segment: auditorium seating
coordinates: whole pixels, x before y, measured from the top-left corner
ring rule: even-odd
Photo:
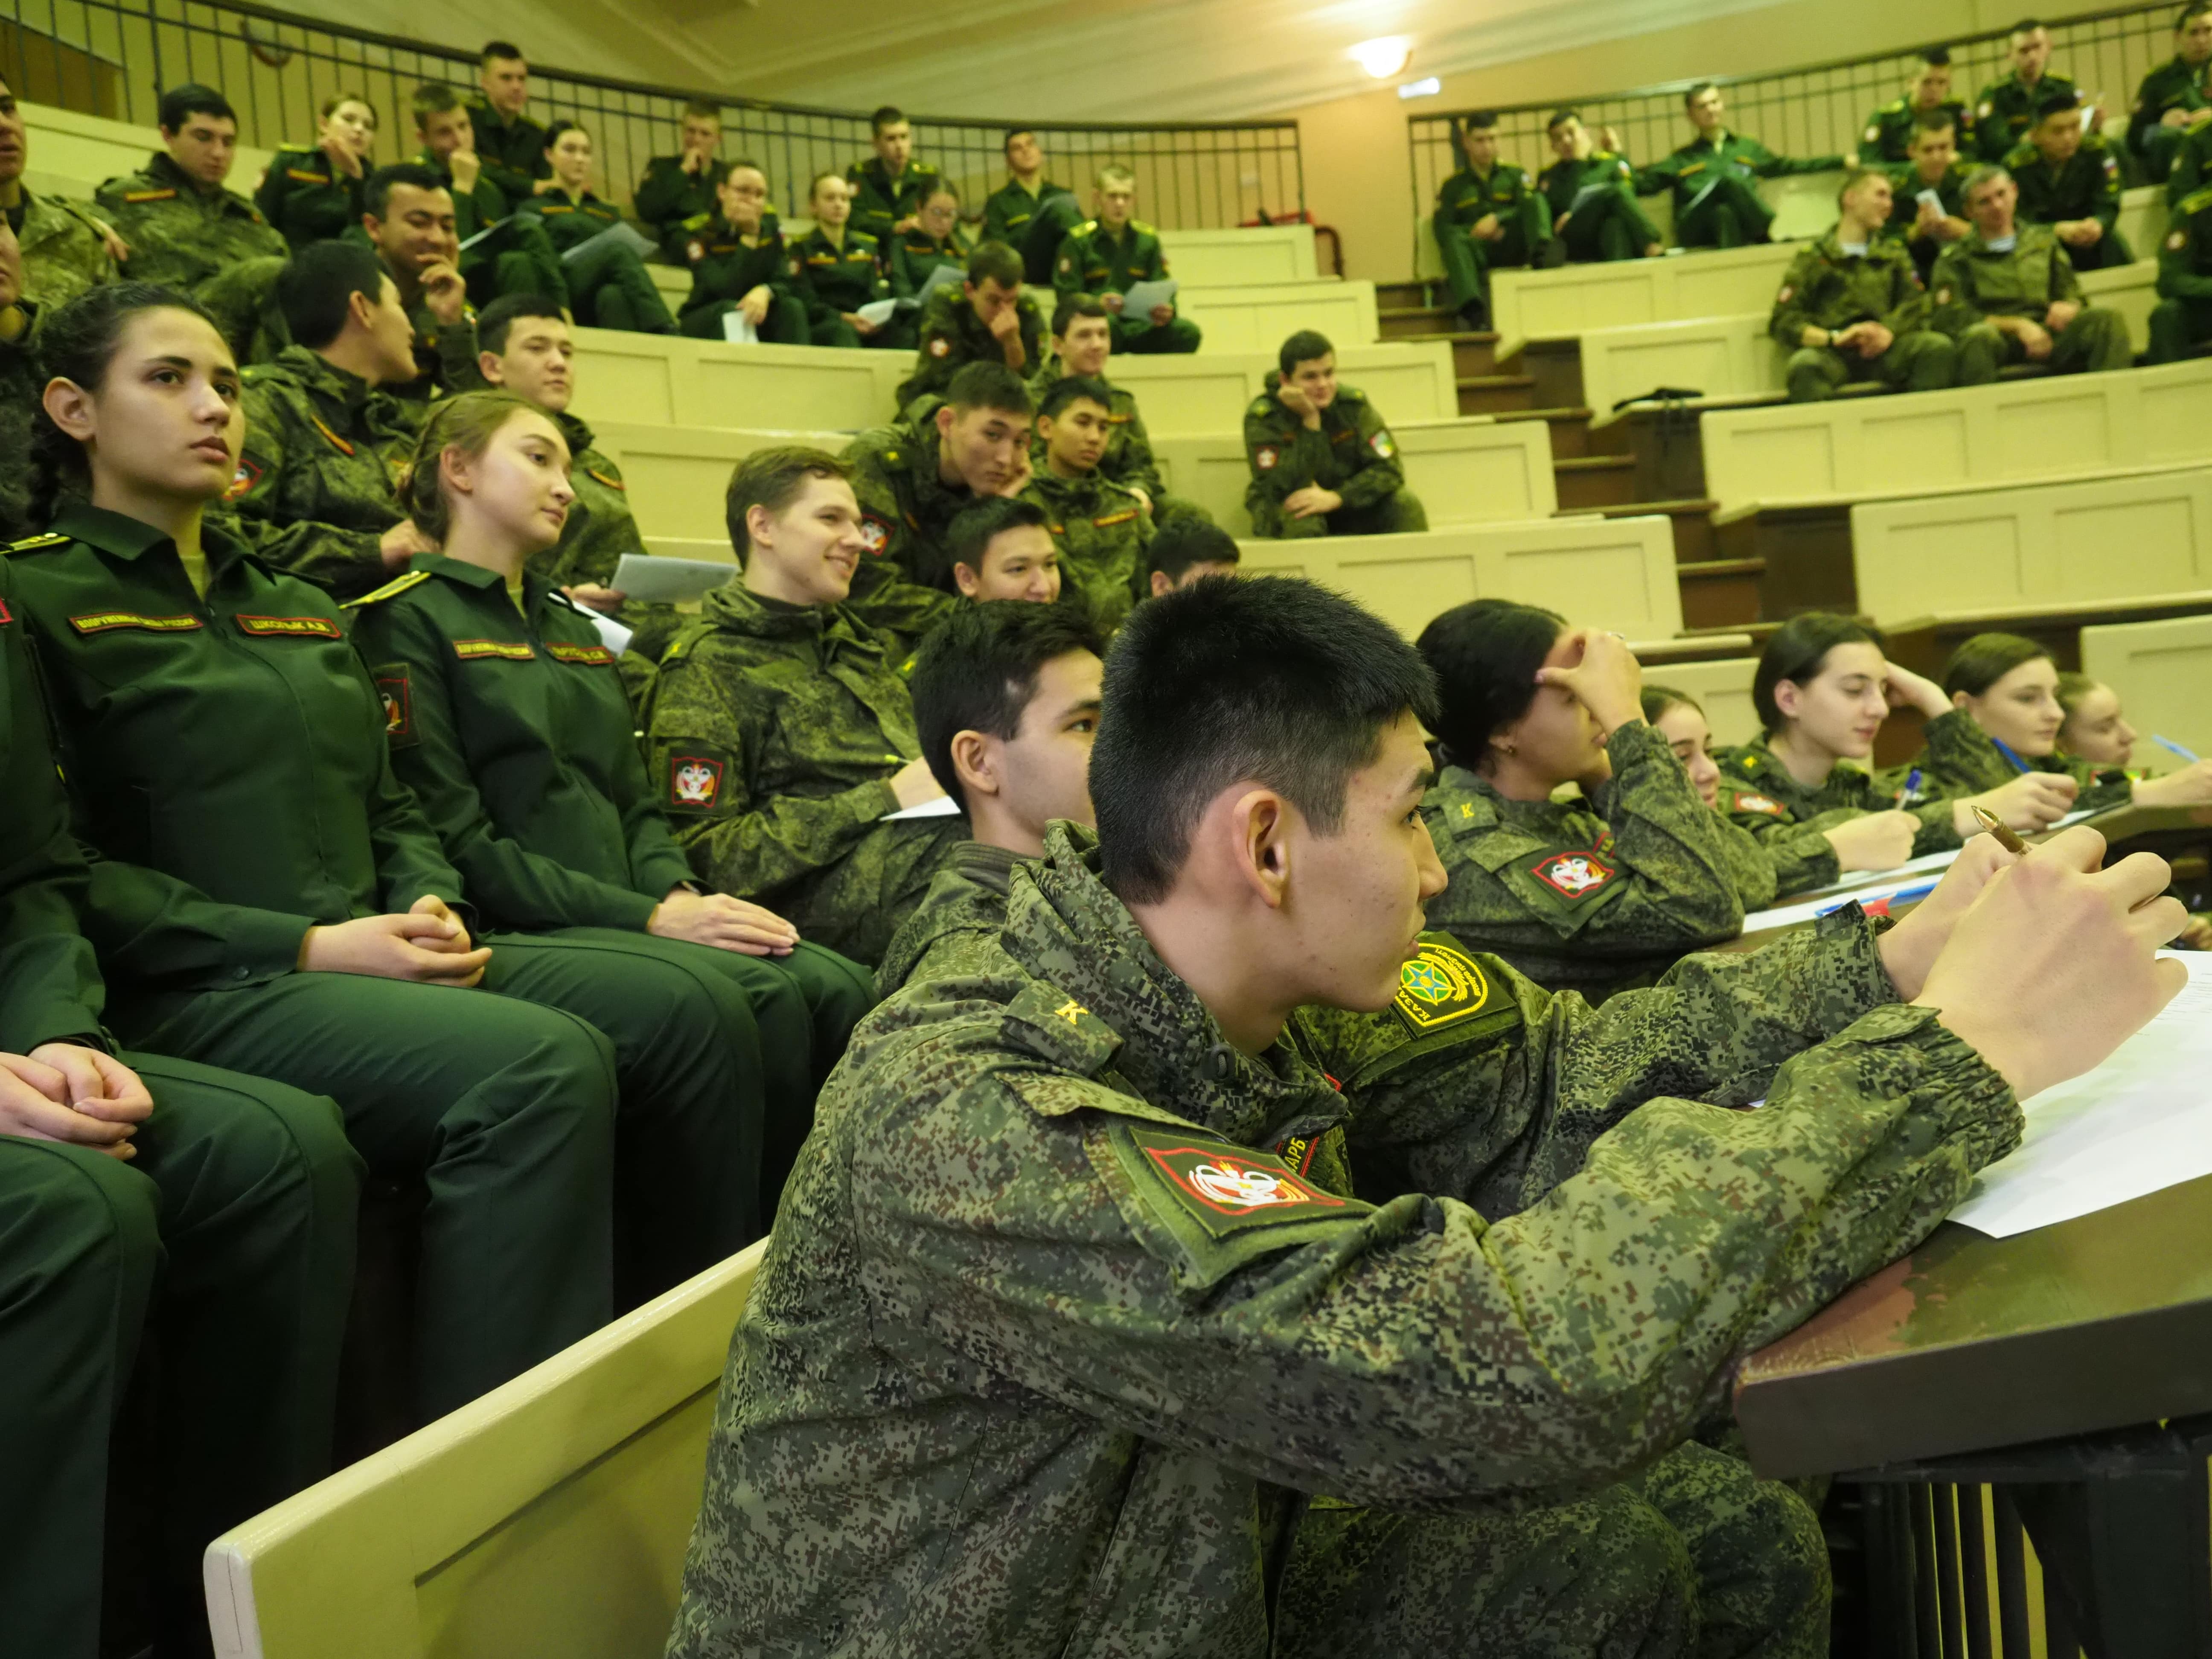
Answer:
[[[533,1659],[593,1659],[659,1654],[672,1621],[684,1553],[701,1495],[705,1449],[730,1338],[768,1244],[764,1240],[612,1323],[495,1391],[223,1534],[206,1550],[204,1576],[217,1659],[424,1659],[444,1655],[528,1654]]]
[[[1750,694],[1758,659],[1754,653],[1707,661],[1644,663],[1644,678],[1646,684],[1662,685],[1684,692],[1698,702],[1706,715],[1716,748],[1747,743],[1759,735],[1759,722]]]
[[[747,453],[776,444],[805,443],[836,452],[848,441],[846,434],[829,431],[782,431],[728,428],[697,428],[649,423],[607,422],[593,426],[594,446],[620,466],[629,504],[642,535],[727,540],[723,501],[733,465]]]
[[[1267,392],[1267,377],[1278,370],[1277,349],[1289,329],[1261,349],[1152,356],[1117,355],[1109,362],[1107,374],[1134,395],[1152,434],[1240,432],[1245,406]],[[1364,392],[1393,423],[1449,418],[1459,414],[1454,356],[1448,343],[1339,343],[1336,356],[1340,381]]]
[[[1283,339],[1300,329],[1316,329],[1340,346],[1373,343],[1380,337],[1374,283],[1364,281],[1319,280],[1225,286],[1200,286],[1178,276],[1177,310],[1205,331],[1200,353],[1274,351]]]
[[[2128,720],[2141,734],[2134,756],[2136,763],[2165,771],[2181,764],[2179,758],[2149,743],[2152,733],[2164,736],[2202,756],[2212,756],[2212,616],[2200,615],[2161,620],[2084,626],[2079,633],[2081,670],[2117,690]]]

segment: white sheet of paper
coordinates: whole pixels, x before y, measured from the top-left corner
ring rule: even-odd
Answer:
[[[514,216],[511,216],[492,222],[471,236],[458,244],[458,251],[465,252],[476,246],[510,222]]]
[[[709,590],[726,585],[736,573],[736,565],[715,561],[683,559],[652,555],[625,554],[618,562],[611,586],[632,599],[650,602],[681,603],[698,599]]]
[[[872,325],[879,326],[891,319],[902,302],[893,297],[869,302],[860,307],[854,314]]]
[[[934,266],[916,297],[916,304],[926,303],[931,295],[942,288],[960,286],[965,280],[964,267],[956,264]]]
[[[602,615],[594,615],[592,619],[603,645],[617,654],[625,651],[633,635],[633,631],[611,617]]]
[[[627,246],[641,258],[655,252],[655,245],[626,222],[617,222],[605,230],[565,251],[561,256],[563,262],[574,264],[588,258],[596,258],[617,246]]]
[[[2190,982],[2157,1017],[2095,1069],[2023,1103],[2027,1124],[2022,1146],[2006,1158],[1984,1169],[1951,1218],[1993,1237],[2008,1237],[2098,1211],[2212,1173],[2212,952],[2166,952],[2188,966]]]
[[[1832,890],[1790,903],[1746,915],[1743,932],[1748,935],[1810,921],[1853,901],[1865,905],[1905,892],[1916,892],[1930,887],[1941,876],[1936,869],[1913,870],[1911,864],[1880,872],[1881,879],[1870,884],[1847,890]]]
[[[948,796],[940,796],[915,806],[884,814],[878,821],[884,822],[957,816],[959,811],[958,805]]]
[[[733,309],[724,314],[723,323],[725,341],[730,343],[751,344],[759,343],[757,328],[750,318],[740,310]]]
[[[1156,281],[1137,283],[1123,296],[1122,317],[1132,320],[1148,319],[1150,313],[1158,307],[1172,305],[1179,286],[1175,279],[1165,278]]]

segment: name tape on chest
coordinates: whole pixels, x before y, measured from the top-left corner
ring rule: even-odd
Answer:
[[[80,635],[88,635],[123,629],[131,629],[156,632],[183,632],[200,629],[204,625],[201,617],[190,614],[162,617],[122,611],[103,611],[70,617],[70,626]]]
[[[1605,888],[1618,875],[1616,867],[1602,860],[1595,849],[1588,851],[1567,851],[1547,853],[1528,866],[1529,872],[1543,884],[1568,899],[1578,901],[1591,896]]]
[[[554,642],[549,642],[546,648],[549,653],[557,660],[564,663],[586,665],[612,665],[617,659],[614,653],[606,646]]]
[[[319,616],[264,616],[238,614],[233,618],[240,631],[249,635],[261,637],[307,637],[342,640],[343,632],[333,620]]]
[[[453,648],[456,658],[462,660],[490,659],[527,661],[535,659],[535,650],[529,643],[477,639],[453,641]]]
[[[1477,1016],[1490,1007],[1493,996],[1493,986],[1479,964],[1455,945],[1425,938],[1419,942],[1416,956],[1401,966],[1400,989],[1392,1004],[1393,1012],[1413,1036],[1424,1036]]]

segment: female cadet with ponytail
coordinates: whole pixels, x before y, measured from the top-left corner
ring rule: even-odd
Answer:
[[[1578,989],[1594,1003],[1618,990],[1650,983],[1682,953],[1738,934],[1744,914],[1717,823],[1665,741],[1645,723],[1639,703],[1640,667],[1617,635],[1569,627],[1553,611],[1487,599],[1455,607],[1429,623],[1417,646],[1438,679],[1441,714],[1435,728],[1443,773],[1422,807],[1450,884],[1428,907],[1429,921],[1474,948],[1497,954],[1550,990]],[[1551,796],[1570,781],[1582,785],[1583,799],[1560,805]]]
[[[410,573],[354,605],[356,637],[393,713],[389,730],[395,772],[415,793],[489,925],[596,943],[619,974],[627,957],[648,957],[721,981],[752,1009],[747,1033],[764,1072],[767,1152],[761,1185],[765,1215],[811,1125],[818,1055],[833,1060],[873,997],[865,970],[823,947],[799,941],[792,924],[763,908],[699,887],[648,783],[613,653],[600,643],[590,617],[526,565],[559,539],[568,498],[567,450],[556,425],[536,406],[510,393],[478,392],[437,405],[420,438],[402,504],[441,550],[416,557]]]

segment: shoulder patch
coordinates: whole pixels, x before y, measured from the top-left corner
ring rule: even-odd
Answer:
[[[223,500],[234,501],[249,493],[258,483],[265,472],[265,464],[242,450],[231,484],[225,489]]]
[[[667,749],[662,801],[664,807],[678,811],[713,812],[721,805],[727,779],[728,761],[721,751],[679,741]]]
[[[346,602],[342,609],[356,609],[392,598],[430,579],[430,572],[410,570],[386,584],[354,600]]]
[[[410,670],[406,662],[378,665],[370,669],[385,718],[385,732],[388,743],[395,747],[411,746],[418,738],[412,719]]]
[[[1100,1070],[1121,1045],[1122,1039],[1112,1027],[1074,998],[1047,981],[1032,981],[1008,1004],[1001,1023],[1001,1034],[1027,1050],[1055,1065],[1088,1078]]]
[[[1578,901],[1601,891],[1617,874],[1616,867],[1600,858],[1595,851],[1571,850],[1548,852],[1528,866],[1529,872],[1538,881],[1571,901]]]
[[[2188,239],[2185,232],[2178,229],[2169,234],[2165,241],[2165,247],[2170,251],[2179,252],[2186,246]]]
[[[1732,811],[1750,813],[1780,818],[1788,815],[1788,810],[1779,802],[1766,795],[1754,792],[1740,790],[1732,792]]]
[[[860,532],[866,550],[872,556],[881,556],[884,552],[895,527],[890,522],[874,514],[864,512],[861,515]]]
[[[1281,1157],[1230,1145],[1203,1135],[1116,1125],[1115,1140],[1125,1138],[1134,1157],[1123,1159],[1146,1176],[1154,1203],[1164,1200],[1192,1219],[1216,1243],[1255,1227],[1268,1227],[1281,1220],[1358,1217],[1371,1206],[1328,1193],[1295,1174]]]
[[[1455,945],[1437,938],[1425,937],[1418,942],[1418,954],[1401,969],[1401,988],[1392,1005],[1393,1012],[1412,1036],[1425,1036],[1481,1013],[1490,1007],[1495,993],[1481,967]]]
[[[9,555],[68,544],[72,539],[68,536],[54,532],[46,532],[17,540],[0,548],[0,555]]]
[[[1255,466],[1261,471],[1270,471],[1277,465],[1279,458],[1278,449],[1273,445],[1261,445],[1255,449],[1254,458]]]

